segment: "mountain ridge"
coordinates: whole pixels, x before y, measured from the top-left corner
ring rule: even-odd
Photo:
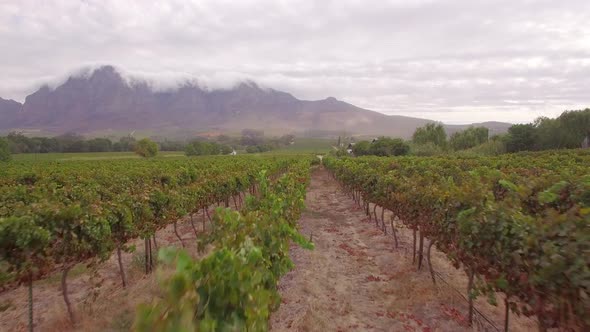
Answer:
[[[240,82],[230,89],[208,89],[187,81],[176,89],[158,91],[152,88],[147,81],[135,80],[129,84],[113,66],[103,66],[86,75],[70,77],[60,85],[52,89],[45,85],[26,97],[23,105],[13,100],[0,99],[0,130],[25,130],[54,134],[69,132],[91,135],[133,130],[141,130],[165,133],[182,133],[189,135],[202,131],[237,132],[243,129],[262,129],[271,134],[297,133],[313,131],[332,132],[345,132],[351,135],[383,135],[409,138],[416,128],[435,121],[397,115],[387,115],[358,107],[332,97],[319,100],[300,100],[289,93],[273,89],[260,88],[254,81]],[[506,131],[510,124],[498,122],[487,122],[493,134]],[[444,125],[449,135],[470,125]]]

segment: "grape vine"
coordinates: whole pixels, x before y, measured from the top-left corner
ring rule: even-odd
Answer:
[[[390,158],[369,157],[336,159],[328,158],[323,162],[357,201],[362,203],[370,216],[369,203],[391,211],[414,235],[414,258],[420,267],[423,258],[425,238],[429,240],[427,257],[433,245],[446,254],[456,267],[462,266],[470,278],[469,299],[479,295],[487,295],[492,303],[496,301],[494,295],[499,291],[506,296],[506,305],[514,313],[537,316],[541,331],[553,327],[582,327],[587,330],[590,324],[590,244],[590,155],[587,151],[548,152],[474,158],[441,157],[423,158],[410,157]],[[393,220],[391,224],[394,237],[396,236]],[[381,220],[380,227],[385,228],[385,221]],[[373,216],[379,226],[376,212]]]

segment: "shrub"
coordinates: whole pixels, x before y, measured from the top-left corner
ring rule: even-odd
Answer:
[[[155,157],[157,154],[159,149],[158,144],[149,139],[145,138],[137,142],[135,146],[135,153],[141,156],[141,157],[148,158]]]
[[[2,138],[0,138],[0,161],[8,161],[11,159],[11,155],[8,143],[6,139]]]

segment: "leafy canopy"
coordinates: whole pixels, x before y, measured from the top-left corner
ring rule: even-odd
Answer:
[[[158,144],[149,139],[145,138],[137,142],[135,146],[135,153],[141,156],[141,157],[148,158],[155,157],[157,154],[159,150]]]
[[[372,142],[366,141],[361,141],[353,146],[353,153],[357,156],[367,155],[386,156],[395,156],[404,155],[408,154],[410,148],[408,144],[401,139],[397,138],[380,137]]]
[[[450,137],[449,144],[453,150],[463,150],[471,148],[482,144],[488,141],[489,132],[488,128],[482,127],[469,127],[468,129],[455,133]]]
[[[417,128],[412,137],[412,141],[417,144],[421,144],[432,143],[440,147],[446,147],[447,142],[446,139],[446,133],[442,125],[442,124],[429,123],[423,127]]]
[[[7,140],[0,138],[0,162],[3,161],[8,161],[11,159],[11,155],[9,147]]]

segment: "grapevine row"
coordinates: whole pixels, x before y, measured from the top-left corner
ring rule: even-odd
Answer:
[[[138,331],[267,331],[270,312],[278,307],[280,302],[277,286],[280,277],[294,267],[289,257],[289,242],[293,241],[307,248],[314,247],[296,229],[296,223],[302,210],[306,187],[309,180],[309,161],[303,160],[292,165],[287,172],[274,182],[269,182],[263,171],[258,178],[259,188],[256,196],[248,196],[245,207],[239,211],[221,210],[215,215],[211,232],[202,236],[198,243],[201,248],[212,243],[216,248],[202,260],[195,260],[184,250],[169,249],[160,251],[160,259],[167,264],[176,264],[175,274],[160,282],[165,295],[153,303],[140,306],[134,328]]]
[[[472,158],[464,159],[453,157],[418,158],[414,157],[392,158],[369,157],[336,159],[328,158],[325,163],[335,176],[369,212],[369,202],[391,211],[414,235],[414,254],[421,266],[425,238],[429,240],[428,256],[433,245],[447,256],[456,267],[462,266],[470,277],[470,298],[484,293],[494,304],[497,291],[505,294],[507,309],[520,314],[538,316],[540,331],[552,327],[587,329],[590,325],[590,199],[590,155],[585,151],[512,155],[499,158]],[[386,221],[381,220],[383,229]]]

